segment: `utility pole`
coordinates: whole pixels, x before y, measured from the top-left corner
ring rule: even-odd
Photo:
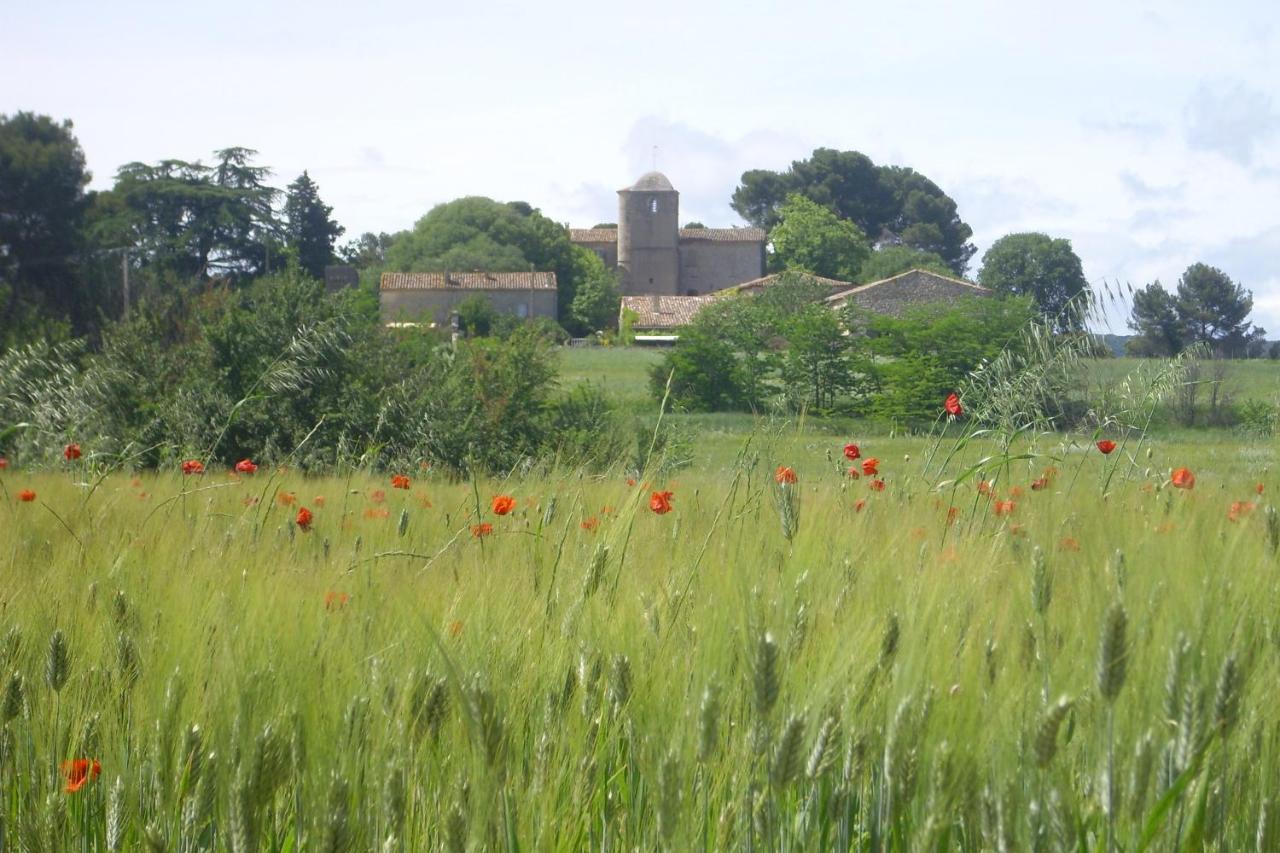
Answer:
[[[128,316],[130,308],[129,264],[129,250],[126,248],[122,250],[122,277],[123,291],[124,317]]]

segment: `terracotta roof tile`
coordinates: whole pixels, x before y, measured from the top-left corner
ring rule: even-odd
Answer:
[[[569,231],[571,243],[616,243],[618,233],[616,228],[571,229]]]
[[[765,242],[767,234],[763,229],[751,227],[743,228],[680,228],[679,233],[680,240],[705,240],[717,242]]]
[[[913,269],[888,278],[856,286],[852,286],[848,289],[833,294],[824,300],[828,303],[844,302],[849,298],[886,284],[891,283],[909,276],[920,276],[954,285],[959,285],[973,290],[976,295],[987,295],[991,293],[990,289],[974,283],[949,276],[942,275],[928,270]]]
[[[557,290],[556,278],[554,272],[454,272],[418,273],[386,272],[381,275],[380,290],[474,290],[478,291],[499,290]]]
[[[639,329],[671,329],[687,325],[701,308],[712,297],[704,296],[654,295],[624,296],[621,301],[621,310],[630,310],[638,316],[632,326]]]

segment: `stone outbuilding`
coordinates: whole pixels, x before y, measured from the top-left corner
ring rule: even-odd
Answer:
[[[992,290],[976,284],[929,271],[916,269],[889,278],[861,285],[835,293],[825,299],[826,304],[834,309],[840,309],[852,303],[872,313],[899,316],[907,310],[927,304],[955,305],[962,300],[975,297],[990,297]]]
[[[718,291],[764,275],[766,232],[758,228],[679,228],[679,194],[665,175],[651,171],[629,187],[619,190],[619,220],[616,228],[570,229],[571,242],[596,252],[609,268],[618,270],[622,295],[656,294],[671,296],[696,296]]]
[[[461,272],[416,273],[388,272],[382,274],[379,286],[380,311],[383,322],[419,322],[441,326],[448,325],[459,304],[470,297],[480,296],[488,300],[497,312],[511,314],[521,318],[547,317],[554,320],[557,316],[558,286],[554,272]]]

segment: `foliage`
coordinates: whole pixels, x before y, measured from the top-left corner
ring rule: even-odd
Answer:
[[[1170,294],[1156,281],[1134,293],[1128,324],[1137,334],[1128,344],[1130,354],[1147,357],[1176,355],[1191,345],[1203,345],[1217,356],[1257,358],[1266,354],[1265,331],[1247,321],[1253,305],[1252,294],[1220,270],[1197,262],[1188,267],[1179,280],[1176,294]]]
[[[1129,354],[1142,357],[1168,357],[1181,352],[1186,342],[1186,327],[1178,312],[1178,304],[1174,297],[1156,281],[1134,292],[1128,326],[1138,334],[1126,341],[1126,349]]]
[[[958,217],[955,202],[928,178],[907,167],[877,166],[865,155],[858,152],[816,149],[808,160],[795,161],[787,171],[752,170],[745,173],[732,198],[733,209],[754,225],[771,229],[778,223],[781,209],[790,195],[799,194],[856,224],[866,236],[879,243],[890,234],[909,247],[941,256],[954,274],[962,274],[976,249],[969,241],[973,230]]]
[[[386,253],[393,240],[393,236],[384,232],[380,233],[364,232],[360,237],[343,244],[338,250],[338,256],[342,262],[362,271],[367,269],[383,267],[386,263]]]
[[[1195,263],[1188,267],[1179,280],[1176,298],[1178,314],[1185,328],[1188,342],[1201,343],[1211,348],[1215,353],[1239,356],[1247,355],[1251,344],[1262,339],[1266,331],[1252,326],[1248,320],[1253,304],[1252,294],[1220,270],[1202,263]]]
[[[936,420],[947,395],[960,389],[972,371],[994,360],[1008,349],[1019,350],[1024,332],[1036,314],[1029,298],[987,298],[965,300],[955,307],[925,306],[908,311],[900,317],[864,314],[855,307],[846,308],[846,322],[853,328],[865,328],[870,350],[876,357],[875,378],[877,389],[869,409],[876,417],[899,424],[925,424]]]
[[[346,230],[331,218],[332,207],[324,203],[320,197],[317,185],[305,171],[289,185],[286,192],[285,213],[286,220],[285,233],[287,246],[295,252],[302,270],[314,278],[323,280],[325,266],[333,262],[335,241]]]
[[[245,148],[230,148],[216,152],[214,165],[170,159],[151,165],[133,161],[119,168],[111,196],[99,205],[101,215],[96,228],[126,241],[136,273],[156,293],[165,281],[191,282],[222,276],[239,282],[269,272],[272,252],[276,255],[276,267],[281,267],[281,228],[273,208],[280,191],[266,184],[271,170],[251,164],[255,152]]]
[[[978,279],[979,283],[999,293],[1031,297],[1046,320],[1056,331],[1076,331],[1082,328],[1079,310],[1072,307],[1090,292],[1080,260],[1072,249],[1070,241],[1062,238],[1052,238],[1042,233],[1020,233],[1007,235],[995,241],[984,256]]]
[[[65,324],[73,333],[83,333],[93,322],[98,304],[92,292],[86,290],[76,258],[82,246],[81,229],[87,202],[84,190],[90,177],[85,167],[85,157],[69,121],[58,123],[46,116],[20,111],[12,116],[0,115],[0,347],[63,334],[58,327]]]
[[[568,313],[578,328],[589,331],[602,331],[617,327],[621,298],[616,274],[607,268],[602,260],[593,253],[584,251],[575,254],[577,288]]]
[[[807,272],[814,275],[853,282],[870,252],[866,237],[853,222],[841,219],[826,208],[800,195],[791,195],[779,210],[779,221],[769,234],[773,251],[772,264],[784,270]]]
[[[746,402],[745,381],[733,347],[726,341],[695,322],[682,330],[678,343],[667,353],[662,362],[653,366],[650,371],[652,393],[655,399],[660,401],[669,394],[671,404],[687,411],[723,411],[740,409]]]
[[[486,271],[497,272],[537,270],[554,272],[557,278],[560,320],[573,331],[584,331],[573,318],[572,309],[582,274],[591,275],[594,269],[586,258],[594,253],[571,244],[566,229],[523,202],[502,203],[481,197],[466,197],[436,206],[416,223],[412,230],[395,235],[386,251],[386,265],[389,270],[408,272]]]
[[[902,245],[892,245],[876,249],[864,260],[854,281],[858,283],[866,283],[883,280],[913,270],[924,270],[953,277],[954,272],[939,255]]]

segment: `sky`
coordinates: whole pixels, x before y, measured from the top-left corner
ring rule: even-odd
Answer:
[[[558,221],[582,227],[617,219],[617,191],[657,164],[680,192],[681,219],[719,227],[742,222],[728,205],[742,172],[754,168],[783,169],[820,147],[862,151],[878,163],[911,166],[954,197],[980,251],[967,273],[977,275],[982,252],[1003,234],[1035,230],[1071,240],[1091,283],[1138,287],[1156,279],[1171,289],[1190,262],[1217,265],[1254,293],[1254,321],[1280,338],[1280,5],[1271,0],[1128,2],[803,2],[465,3],[403,0],[193,3],[0,0],[0,115],[24,109],[72,120],[98,189],[108,187],[124,162],[209,158],[216,148],[253,147],[283,187],[306,168],[347,233],[406,230],[434,205],[468,194],[527,201]]]

